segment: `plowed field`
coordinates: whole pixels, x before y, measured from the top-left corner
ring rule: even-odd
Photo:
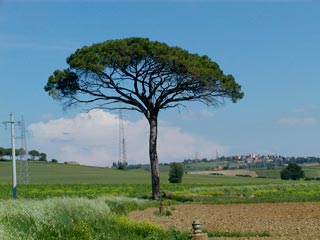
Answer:
[[[153,222],[167,228],[174,228],[178,230],[191,231],[191,225],[192,221],[198,219],[202,224],[202,228],[210,232],[224,232],[259,233],[266,232],[271,234],[271,237],[225,237],[213,238],[218,240],[225,239],[248,239],[252,240],[256,239],[295,240],[320,240],[320,202],[308,202],[304,203],[270,203],[248,204],[232,204],[224,205],[202,204],[185,204],[175,205],[171,216],[158,216],[154,214],[157,208],[151,208],[144,211],[130,212],[130,217],[139,221],[145,220]]]

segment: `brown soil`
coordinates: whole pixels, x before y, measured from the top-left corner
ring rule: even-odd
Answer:
[[[259,233],[266,232],[270,233],[272,237],[257,237],[229,238],[225,237],[213,238],[217,240],[228,239],[232,240],[239,239],[262,240],[260,239],[291,240],[320,240],[320,202],[307,202],[305,203],[270,203],[248,204],[233,204],[227,205],[205,204],[183,204],[172,206],[173,210],[171,216],[158,216],[154,214],[158,209],[152,208],[142,211],[131,212],[129,216],[134,219],[140,221],[150,221],[166,228],[173,228],[178,230],[191,231],[191,225],[193,220],[200,220],[203,228],[210,232],[240,232],[244,233],[253,232]]]

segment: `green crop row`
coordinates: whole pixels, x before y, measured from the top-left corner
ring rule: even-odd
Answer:
[[[195,186],[188,189],[180,189],[173,192],[173,196],[188,197],[193,201],[211,203],[247,203],[270,202],[292,202],[315,201],[320,201],[320,182],[295,182],[291,181],[289,182],[273,184],[258,184],[236,185],[214,186]]]
[[[162,191],[168,193],[165,197],[178,201],[191,201],[196,202],[219,203],[271,202],[308,201],[320,201],[320,181],[285,181],[287,182],[263,184],[227,184],[223,185],[201,184],[161,184]],[[41,199],[55,197],[82,197],[93,198],[109,196],[122,196],[148,199],[151,195],[151,186],[147,184],[33,184],[29,185],[18,185],[18,198],[23,199]],[[10,199],[12,195],[10,184],[0,184],[0,199]]]

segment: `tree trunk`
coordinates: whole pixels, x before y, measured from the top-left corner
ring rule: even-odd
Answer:
[[[149,144],[149,153],[151,169],[151,173],[152,191],[152,197],[155,201],[160,199],[160,186],[159,167],[157,151],[157,132],[158,128],[157,123],[157,116],[151,116],[149,120],[150,129]]]

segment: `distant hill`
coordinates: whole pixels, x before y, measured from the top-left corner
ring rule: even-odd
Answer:
[[[70,165],[66,164],[33,161],[29,162],[30,170],[30,183],[33,184],[151,184],[148,165],[143,165],[137,169],[119,170],[115,168],[94,167],[79,165]],[[270,183],[282,181],[278,179],[258,178],[248,178],[229,176],[219,176],[200,174],[187,174],[187,171],[182,182],[186,184],[218,184],[235,183],[239,184],[244,183]],[[12,182],[12,169],[10,160],[4,162],[0,162],[0,184]],[[168,179],[169,168],[168,164],[160,164],[160,180],[162,184],[168,184]],[[20,161],[17,161],[17,168],[18,186],[20,183]]]
[[[111,184],[134,183],[149,183],[150,173],[146,171],[138,169],[139,170],[130,170],[130,174],[126,171],[108,168],[98,167],[93,167],[80,165],[52,163],[30,161],[29,163],[30,173],[30,182],[33,183],[97,183],[102,184],[106,183]],[[0,183],[11,183],[12,179],[11,175],[12,169],[10,160],[4,162],[0,162]],[[20,161],[17,161],[17,172],[18,182],[19,184],[20,168]]]

